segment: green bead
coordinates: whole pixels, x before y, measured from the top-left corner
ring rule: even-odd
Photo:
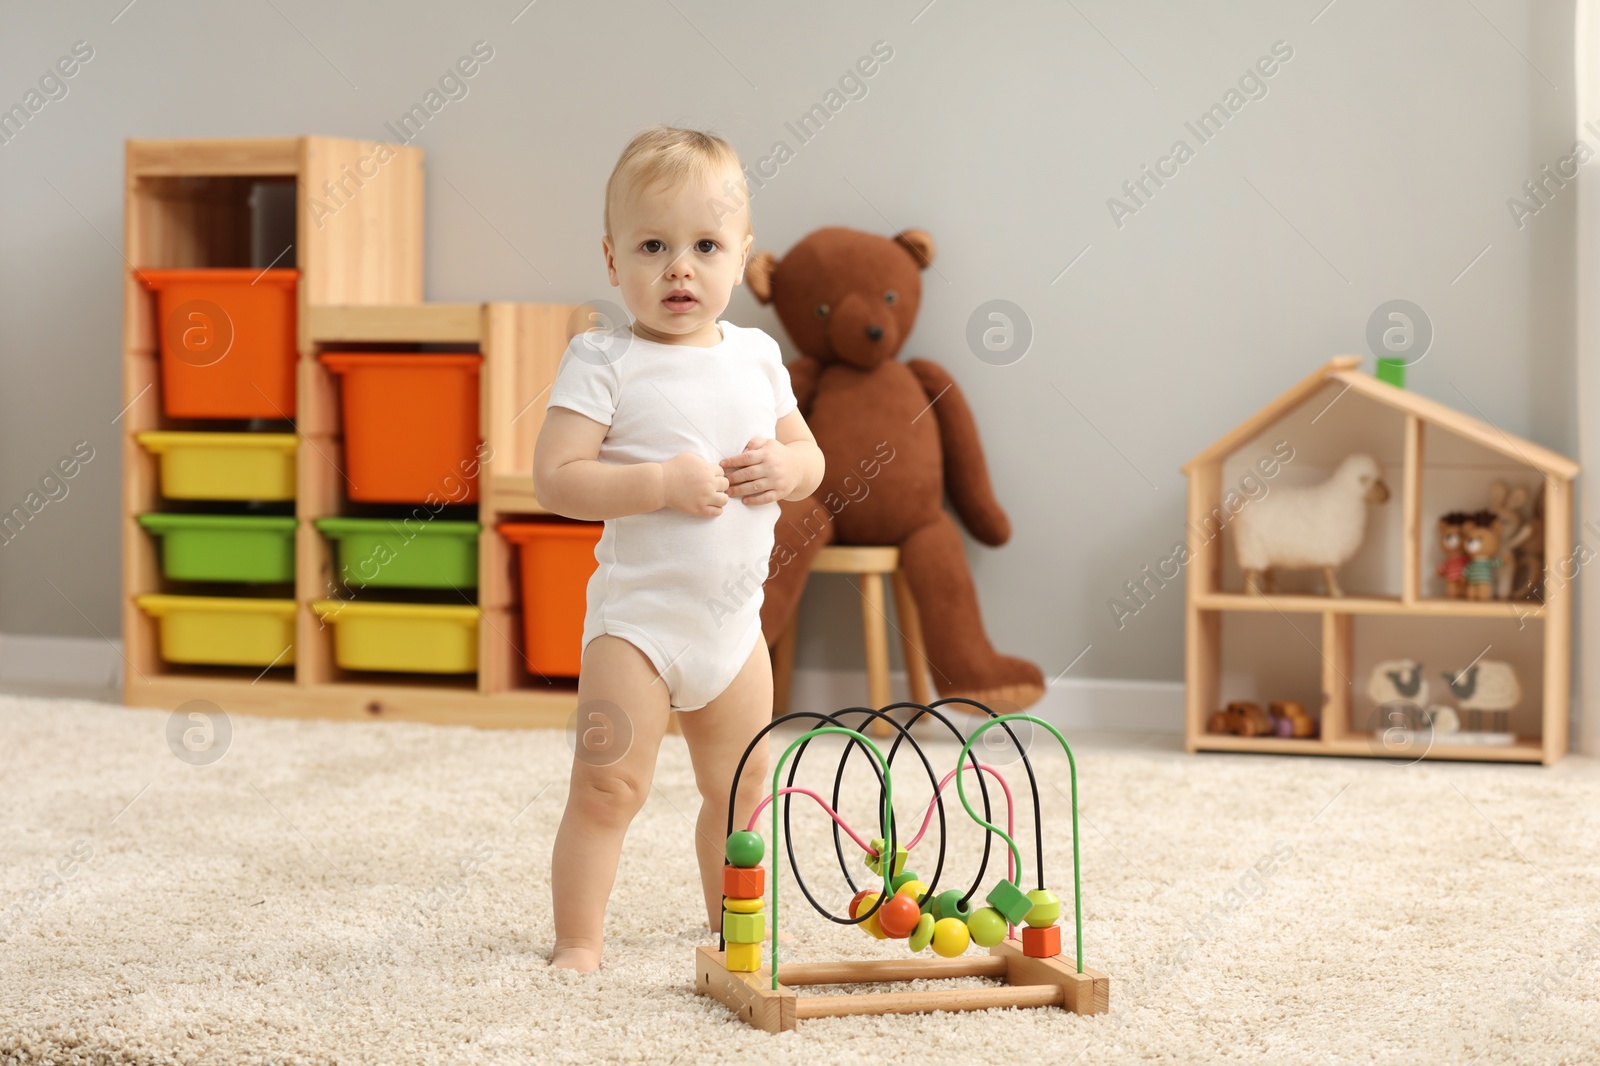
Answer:
[[[1020,924],[1035,904],[1014,882],[1002,879],[986,896],[987,901],[1012,925]]]
[[[992,907],[983,907],[974,911],[967,921],[972,941],[981,947],[988,948],[998,944],[1007,937],[1007,925],[1002,915]]]
[[[903,886],[908,882],[920,880],[918,875],[915,871],[908,869],[904,869],[901,873],[894,875],[891,879],[891,885],[893,892],[898,893]]]
[[[738,914],[724,910],[723,916],[723,939],[730,943],[760,943],[764,937],[764,914]]]
[[[759,833],[747,830],[734,832],[728,837],[725,850],[726,857],[731,865],[742,868],[753,868],[760,864],[765,852],[764,840]]]
[[[1034,904],[1024,918],[1028,926],[1039,928],[1055,925],[1061,914],[1061,903],[1056,895],[1044,889],[1036,889],[1028,892],[1026,897]]]
[[[959,889],[950,889],[937,896],[932,909],[933,916],[938,920],[953,918],[964,922],[971,916],[972,908],[970,901],[963,901],[964,893]]]
[[[928,946],[932,939],[935,924],[935,920],[931,914],[923,913],[919,919],[917,926],[908,939],[908,946],[913,953],[920,952]]]
[[[871,842],[871,851],[877,853],[876,858],[871,852],[864,855],[864,864],[875,873],[881,875],[882,871],[881,858],[886,849],[886,842],[884,838],[873,838]],[[897,875],[903,871],[908,855],[907,848],[897,845],[891,877]]]

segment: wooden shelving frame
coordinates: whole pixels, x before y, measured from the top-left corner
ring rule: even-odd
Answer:
[[[1451,433],[1499,453],[1543,478],[1545,560],[1565,560],[1572,552],[1572,484],[1580,469],[1570,460],[1533,443],[1510,436],[1436,402],[1383,383],[1357,369],[1362,358],[1352,355],[1333,358],[1183,467],[1188,476],[1185,671],[1186,750],[1539,763],[1551,764],[1567,752],[1570,705],[1571,604],[1568,583],[1547,580],[1544,602],[1469,601],[1423,596],[1422,544],[1433,533],[1433,520],[1421,512],[1425,449],[1429,431]],[[1399,596],[1254,595],[1221,589],[1227,531],[1207,539],[1201,532],[1221,497],[1223,462],[1233,453],[1331,382],[1404,411],[1404,457],[1401,475],[1401,588]],[[1355,621],[1364,616],[1407,616],[1422,625],[1439,618],[1536,620],[1540,626],[1543,701],[1540,734],[1506,746],[1451,744],[1443,733],[1415,750],[1385,748],[1352,722],[1352,682]],[[1215,735],[1205,732],[1206,721],[1220,703],[1223,617],[1230,612],[1270,612],[1321,616],[1321,736],[1312,739]]]
[[[205,699],[227,711],[268,716],[400,720],[493,727],[565,727],[577,705],[575,681],[529,677],[520,654],[521,626],[514,558],[494,526],[502,517],[544,514],[532,493],[532,448],[544,415],[542,401],[582,308],[553,304],[428,304],[422,302],[422,151],[385,145],[391,156],[377,166],[377,142],[303,137],[238,140],[127,141],[123,385],[123,564],[124,703],[172,709],[189,700]],[[134,603],[136,595],[165,589],[155,542],[135,521],[141,512],[164,509],[154,460],[133,438],[144,429],[217,428],[164,417],[160,401],[158,340],[153,298],[134,277],[136,268],[243,266],[250,229],[243,201],[250,182],[266,177],[296,182],[298,301],[296,561],[296,637],[294,666],[265,669],[180,667],[160,660],[155,623]],[[335,577],[333,554],[312,520],[343,512],[343,448],[337,386],[315,357],[329,347],[365,346],[446,345],[481,352],[480,430],[487,446],[479,476],[478,519],[484,528],[479,553],[480,659],[475,677],[451,680],[420,675],[364,675],[340,670],[332,661],[331,634],[308,604],[327,595]],[[376,173],[329,213],[327,188],[374,169]]]

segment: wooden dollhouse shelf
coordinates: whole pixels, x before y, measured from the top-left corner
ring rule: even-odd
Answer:
[[[1571,588],[1554,567],[1537,572],[1544,602],[1444,598],[1434,541],[1438,514],[1485,507],[1492,480],[1512,481],[1543,494],[1543,560],[1567,560],[1572,552],[1572,486],[1579,467],[1564,456],[1360,371],[1360,356],[1339,356],[1305,377],[1183,466],[1188,479],[1185,662],[1186,744],[1187,750],[1389,758],[1551,763],[1567,752],[1570,706]],[[1320,583],[1290,572],[1285,593],[1245,594],[1233,550],[1232,517],[1280,484],[1314,484],[1348,454],[1370,453],[1382,466],[1394,500],[1368,516],[1365,540],[1339,573],[1346,596],[1320,595]],[[1516,742],[1503,746],[1454,742],[1445,733],[1406,748],[1389,747],[1372,730],[1384,709],[1368,693],[1368,681],[1378,663],[1403,658],[1423,666],[1432,686],[1428,704],[1452,702],[1440,680],[1485,656],[1511,664],[1522,692],[1521,705],[1508,712]],[[1320,711],[1321,736],[1313,739],[1219,735],[1205,731],[1212,713],[1235,699],[1263,704],[1286,699]]]
[[[1475,618],[1541,618],[1544,613],[1544,605],[1534,602],[1478,601],[1442,598],[1422,598],[1408,602],[1399,597],[1294,595],[1211,592],[1195,597],[1196,606],[1206,610],[1283,612],[1288,613],[1410,614]]]

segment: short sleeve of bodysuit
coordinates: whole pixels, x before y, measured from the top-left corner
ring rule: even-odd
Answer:
[[[620,392],[619,359],[612,358],[605,338],[596,343],[596,338],[605,335],[588,332],[574,335],[561,359],[546,407],[560,406],[571,409],[607,426],[612,425]],[[609,337],[609,345],[615,346],[620,339]]]
[[[762,365],[773,385],[776,418],[780,419],[797,408],[797,400],[792,390],[790,374],[782,360],[781,350],[777,342],[762,331],[754,330],[760,335],[762,342]]]

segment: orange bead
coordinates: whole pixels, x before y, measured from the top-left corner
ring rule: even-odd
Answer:
[[[724,865],[723,870],[723,896],[735,898],[749,898],[764,896],[764,867],[760,866],[745,868]]]
[[[861,902],[869,896],[874,896],[878,894],[868,889],[864,889],[856,893],[850,902],[848,909],[849,917],[854,918],[858,915]]]
[[[915,930],[920,919],[921,912],[914,899],[906,895],[897,894],[884,902],[877,915],[880,927],[890,938],[906,938]]]
[[[1058,956],[1061,950],[1061,926],[1053,925],[1045,927],[1025,926],[1021,929],[1024,954],[1029,957],[1048,958]]]

